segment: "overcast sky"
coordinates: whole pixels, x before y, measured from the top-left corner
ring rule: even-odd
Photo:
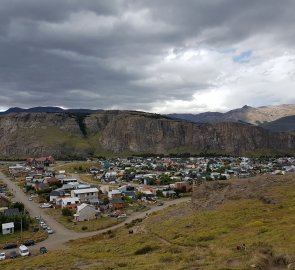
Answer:
[[[290,103],[295,103],[295,15],[295,0],[257,0],[127,0],[0,0],[0,111],[11,107],[58,106],[66,108],[119,109],[140,110],[161,113],[182,112],[225,111],[245,105],[256,106]]]

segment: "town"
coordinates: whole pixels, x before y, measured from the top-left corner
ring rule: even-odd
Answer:
[[[38,253],[46,253],[47,249],[42,242],[58,232],[60,225],[73,233],[84,232],[93,233],[111,228],[119,224],[128,225],[128,222],[137,222],[153,211],[163,209],[177,201],[189,201],[192,193],[201,181],[227,180],[238,178],[246,178],[263,174],[271,174],[282,175],[295,170],[295,157],[273,158],[217,157],[136,157],[79,161],[55,161],[54,156],[47,157],[29,158],[24,162],[2,162],[3,179],[0,179],[0,219],[1,226],[0,249],[14,249],[20,245],[18,254],[15,250],[10,253],[1,252],[0,259],[14,258],[18,256],[28,256],[31,252],[36,254],[36,249],[28,251],[27,246],[38,244]]]

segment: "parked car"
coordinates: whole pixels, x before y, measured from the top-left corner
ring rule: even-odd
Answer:
[[[158,201],[157,206],[163,206],[165,204],[163,202],[159,202]]]
[[[40,251],[41,254],[47,253],[47,248],[45,247],[40,247],[39,251]]]
[[[9,255],[10,258],[13,259],[17,257],[17,252],[15,251],[11,251]]]
[[[31,246],[35,244],[35,241],[31,239],[25,241],[24,240],[23,245],[27,246]]]
[[[19,252],[20,256],[24,257],[25,256],[29,256],[30,254],[29,249],[24,245],[20,245],[19,248]]]
[[[17,244],[15,243],[10,243],[6,244],[3,248],[4,249],[8,249],[17,248]]]
[[[51,208],[52,206],[52,205],[48,203],[47,203],[40,204],[40,207],[43,208]]]
[[[121,214],[117,216],[118,219],[123,218],[127,218],[127,214]]]
[[[6,257],[5,252],[1,252],[3,253],[0,253],[0,260],[5,260]]]
[[[49,227],[47,227],[46,232],[49,234],[53,234],[55,232]]]

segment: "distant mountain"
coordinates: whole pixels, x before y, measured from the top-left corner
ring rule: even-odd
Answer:
[[[271,122],[283,117],[295,115],[295,107],[294,103],[289,105],[266,106],[254,108],[256,107],[245,106],[241,108],[229,111],[225,113],[213,112],[209,112],[197,114],[168,114],[167,116],[175,119],[179,119],[197,123],[209,123],[232,122],[240,122],[247,123],[255,125],[260,125],[267,122]]]
[[[261,125],[260,126],[266,129],[277,132],[295,132],[295,115],[291,115],[293,116],[289,116],[281,118],[271,122],[265,123]]]
[[[98,112],[103,110],[80,109],[63,109],[59,107],[36,107],[25,109],[17,107],[12,107],[14,108],[10,108],[6,111],[2,112],[0,112],[0,115],[5,115],[15,113],[20,113],[24,112],[29,113],[60,113],[64,112],[81,113],[93,113]]]
[[[62,159],[85,158],[90,156],[127,155],[146,153],[164,154],[175,153],[214,153],[234,155],[242,155],[255,154],[259,155],[274,154],[295,154],[295,134],[271,132],[263,128],[252,125],[231,122],[223,123],[204,123],[200,124],[184,121],[176,121],[161,115],[132,111],[103,111],[101,112],[86,114],[57,112],[59,113],[31,112],[12,113],[0,116],[0,158],[25,158],[31,156],[41,156],[52,155],[57,158]]]

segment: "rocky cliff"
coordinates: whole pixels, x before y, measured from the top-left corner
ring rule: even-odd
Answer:
[[[51,154],[59,158],[84,157],[91,155],[126,154],[139,153],[160,153],[183,152],[197,153],[204,152],[214,152],[232,154],[244,154],[248,152],[263,151],[283,153],[293,153],[295,149],[295,136],[287,133],[273,133],[258,127],[235,123],[198,124],[172,120],[159,115],[128,111],[105,111],[92,114],[70,113],[20,113],[0,116],[0,155],[4,158],[38,156]]]

